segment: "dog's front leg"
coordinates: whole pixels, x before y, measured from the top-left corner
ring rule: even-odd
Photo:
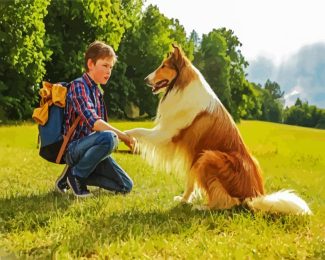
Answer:
[[[148,136],[152,134],[153,130],[154,129],[140,128],[133,128],[135,129],[126,130],[125,133],[139,140],[139,139],[146,138]]]
[[[187,177],[185,189],[184,194],[180,196],[176,196],[174,197],[174,201],[180,202],[183,203],[191,203],[192,199],[192,194],[194,190],[194,186],[195,182],[194,178],[193,173],[189,173]]]
[[[170,136],[169,132],[159,131],[160,130],[155,128],[151,129],[141,128],[137,128],[125,131],[125,133],[131,136],[136,138],[139,143],[145,143],[150,144],[155,146],[164,144],[170,140]]]

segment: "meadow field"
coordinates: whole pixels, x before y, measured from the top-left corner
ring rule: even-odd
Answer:
[[[282,189],[293,189],[308,203],[314,214],[310,217],[294,216],[287,216],[253,213],[242,207],[229,210],[200,212],[191,210],[191,205],[181,205],[173,201],[173,197],[183,192],[183,177],[153,169],[139,155],[117,152],[112,155],[134,180],[134,189],[129,195],[114,195],[101,189],[91,188],[95,196],[85,199],[76,199],[71,193],[64,195],[54,192],[54,183],[64,166],[49,163],[38,156],[37,144],[37,126],[33,124],[0,126],[0,259],[325,259],[325,131],[256,121],[242,121],[239,125],[244,140],[261,165],[265,182],[265,186],[268,193]],[[139,126],[150,127],[153,122],[112,122],[113,125],[123,130]],[[125,146],[121,145],[118,149],[125,150]]]

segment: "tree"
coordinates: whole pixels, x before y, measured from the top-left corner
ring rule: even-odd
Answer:
[[[194,56],[193,55],[194,49],[194,45],[190,38],[187,38],[185,28],[180,24],[178,19],[171,19],[170,21],[171,25],[169,26],[170,34],[169,38],[173,40],[175,43],[179,45],[187,56],[187,57],[189,60],[193,60]]]
[[[82,73],[84,66],[84,53],[88,45],[95,40],[101,40],[111,45],[116,51],[119,57],[119,45],[127,29],[131,27],[140,17],[142,4],[142,0],[63,0],[61,1],[52,1],[49,10],[49,14],[45,20],[47,33],[48,45],[53,51],[51,58],[51,62],[48,62],[46,68],[47,70],[46,79],[53,82],[62,81],[70,81],[78,76]],[[124,109],[130,98],[134,92],[134,86],[128,80],[125,75],[127,67],[119,59],[113,71],[112,76],[108,83],[108,88],[105,92],[104,98],[108,106],[109,115],[115,117],[125,117]]]
[[[262,115],[262,105],[263,101],[262,94],[263,92],[260,85],[246,81],[247,86],[248,87],[244,89],[250,89],[245,94],[243,93],[242,97],[243,101],[241,104],[239,109],[240,113],[240,118],[247,119],[260,119]]]
[[[141,116],[146,114],[151,117],[155,115],[158,102],[158,98],[152,94],[151,90],[144,82],[144,78],[158,66],[171,48],[172,43],[178,43],[189,57],[192,57],[193,53],[193,49],[187,40],[184,28],[179,24],[178,20],[169,19],[160,13],[159,9],[155,6],[149,5],[143,13],[143,17],[128,30],[120,45],[121,55],[121,61],[127,64],[128,68],[132,71],[132,75],[130,78],[135,87],[135,96],[130,100],[139,107]]]
[[[194,64],[202,73],[211,87],[228,110],[230,113],[232,110],[231,96],[230,83],[229,85],[230,77],[230,64],[231,60],[227,54],[227,43],[225,37],[215,29],[207,35],[203,34],[202,39],[201,46],[200,50],[196,53],[195,57]]]
[[[321,128],[323,127],[324,113],[321,109],[319,109],[315,106],[310,106],[309,107],[308,102],[302,102],[301,99],[297,98],[295,105],[285,110],[285,118],[284,122],[288,124],[309,127],[314,127]]]
[[[194,49],[194,53],[198,51],[199,51],[201,43],[201,40],[198,34],[195,30],[191,30],[193,31],[191,32],[189,37],[189,41],[193,43]]]
[[[0,1],[0,14],[1,18],[0,23],[0,65],[0,118],[15,119],[24,119],[30,117],[34,106],[38,96],[36,84],[40,83],[45,73],[45,63],[49,58],[51,51],[45,44],[44,36],[45,34],[45,27],[43,21],[44,16],[47,14],[47,6],[51,0],[28,0],[24,1]]]
[[[325,129],[325,110],[320,110],[320,117],[315,127],[321,129]]]
[[[294,106],[298,107],[302,107],[303,105],[303,104],[300,98],[297,98]]]
[[[234,35],[233,31],[225,28],[221,28],[219,29],[214,29],[208,34],[202,36],[202,40],[199,47],[195,44],[194,64],[203,74],[221,101],[232,115],[235,120],[239,121],[241,117],[248,118],[253,116],[249,114],[255,109],[255,104],[257,100],[256,92],[249,82],[246,80],[246,76],[244,71],[248,64],[241,53],[240,48],[242,45],[237,36]],[[197,43],[197,35],[193,31],[190,38],[191,40]]]
[[[249,83],[246,79],[245,70],[249,64],[241,53],[240,48],[242,45],[238,38],[233,31],[225,28],[221,28],[217,30],[226,39],[227,45],[227,49],[226,53],[230,60],[230,74],[229,83],[231,94],[231,104],[230,111],[237,122],[242,117],[249,113],[248,110],[254,110],[254,106],[256,99],[255,93]]]
[[[304,125],[303,120],[304,122],[305,113],[304,109],[302,107],[296,106],[292,106],[285,111],[285,118],[284,122],[287,124],[294,125],[298,125],[302,126]]]
[[[117,51],[121,40],[127,28],[131,27],[133,22],[137,19],[140,12],[141,12],[142,0],[76,0],[72,1],[68,0],[62,0],[60,1],[52,1],[49,7],[49,13],[46,17],[45,21],[47,34],[48,45],[53,51],[50,62],[48,62],[46,67],[47,71],[46,75],[47,79],[54,82],[63,80],[68,81],[80,75],[84,66],[84,53],[88,45],[95,40],[101,40],[108,43]]]
[[[276,82],[272,82],[268,79],[265,84],[264,86],[265,90],[266,90],[270,93],[271,97],[275,100],[275,99],[279,99],[283,97],[284,95],[284,91],[281,91],[280,85]]]
[[[127,106],[129,105],[135,95],[135,87],[133,83],[129,78],[127,64],[122,61],[118,61],[115,66],[112,73],[108,88],[105,92],[104,99],[105,97],[106,104],[109,104],[107,108],[108,109],[108,113],[110,117],[119,118],[128,118],[126,111]]]
[[[280,87],[276,82],[270,82],[268,79],[262,90],[262,114],[261,119],[267,121],[275,122],[279,122],[279,123],[283,121],[283,103],[280,97],[282,97],[284,93],[281,92]]]

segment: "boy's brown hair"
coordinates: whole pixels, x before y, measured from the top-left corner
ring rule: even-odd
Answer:
[[[85,68],[87,73],[89,70],[87,63],[90,58],[96,65],[96,63],[98,59],[102,59],[108,57],[112,57],[113,59],[114,65],[117,59],[117,55],[115,53],[114,49],[109,45],[101,41],[95,41],[89,45],[87,50],[85,54]]]

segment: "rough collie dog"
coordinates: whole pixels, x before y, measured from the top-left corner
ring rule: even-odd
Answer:
[[[185,173],[186,179],[185,191],[182,196],[177,196],[173,199],[186,203],[190,202],[196,184],[207,196],[207,205],[198,207],[202,209],[227,209],[243,203],[253,210],[266,211],[276,213],[311,214],[310,210],[306,203],[294,193],[288,190],[279,191],[270,195],[265,195],[261,170],[257,161],[249,152],[234,121],[202,75],[189,61],[179,47],[173,45],[174,50],[162,63],[157,69],[146,77],[145,82],[152,87],[153,94],[165,92],[159,103],[154,129],[136,128],[125,132],[137,139],[137,149],[152,165],[157,166],[167,171]]]

